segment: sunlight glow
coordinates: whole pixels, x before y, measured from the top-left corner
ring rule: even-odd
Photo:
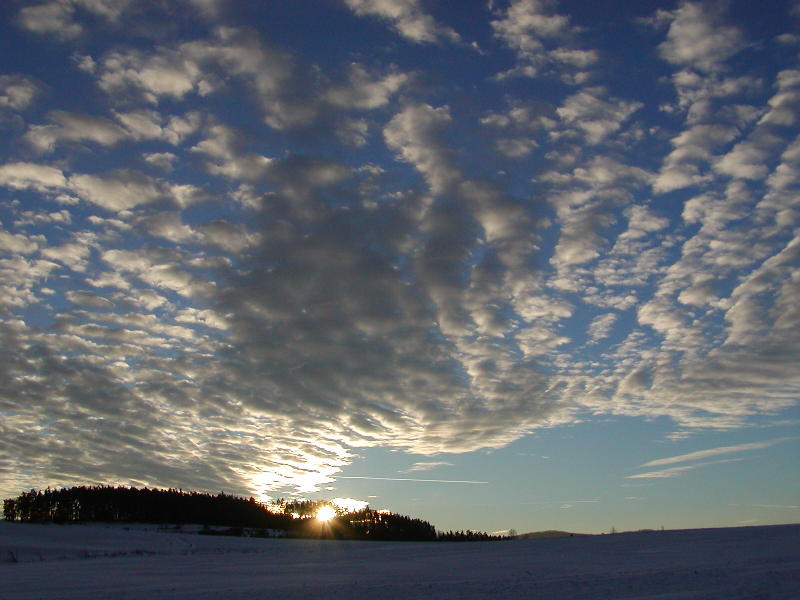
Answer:
[[[326,522],[330,520],[336,516],[336,512],[334,508],[328,505],[324,505],[318,510],[316,514],[316,519],[322,522]]]

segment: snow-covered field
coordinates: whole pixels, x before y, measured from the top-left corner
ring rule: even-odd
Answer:
[[[39,598],[123,598],[326,599],[475,599],[482,598],[691,600],[784,599],[800,599],[800,525],[639,533],[570,538],[480,543],[396,543],[234,538],[168,533],[140,528],[40,525],[0,523],[0,600]]]

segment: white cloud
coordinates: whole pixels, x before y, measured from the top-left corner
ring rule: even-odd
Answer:
[[[623,122],[644,105],[639,102],[622,100],[617,98],[607,98],[606,90],[600,87],[587,88],[566,98],[563,104],[556,111],[563,122],[582,131],[590,144],[598,144],[610,135],[619,130]]]
[[[121,97],[130,91],[139,90],[147,101],[155,104],[162,95],[178,99],[193,91],[201,92],[210,88],[209,84],[205,84],[198,64],[184,59],[179,52],[162,50],[160,54],[148,57],[137,51],[123,53],[115,52],[104,57],[100,63],[98,84],[104,91],[113,96]]]
[[[735,128],[718,125],[709,125],[704,124],[693,126],[672,139],[673,150],[665,159],[661,169],[653,183],[653,188],[655,192],[663,193],[702,183],[708,179],[708,174],[704,169],[713,159],[712,151],[735,139],[737,132]]]
[[[228,222],[223,220],[205,222],[196,228],[196,233],[199,239],[204,243],[221,249],[231,253],[239,255],[248,249],[258,245],[261,240],[261,235],[256,233],[249,232],[245,226]]]
[[[648,325],[657,331],[662,333],[667,334],[681,330],[686,321],[686,315],[675,308],[675,306],[663,297],[656,297],[640,305],[637,311],[638,322],[643,325]]]
[[[740,461],[743,459],[722,459],[724,460],[711,461],[677,467],[673,467],[661,470],[627,476],[628,479],[653,479],[674,478],[680,476],[685,472],[713,465]]]
[[[403,473],[422,472],[436,469],[440,467],[453,466],[453,463],[448,462],[444,461],[423,461],[415,463],[410,467],[399,472]]]
[[[376,17],[387,22],[402,36],[415,43],[432,43],[444,40],[456,42],[460,40],[460,36],[450,28],[437,24],[433,18],[422,10],[419,0],[344,0],[347,7],[359,16],[365,16]]]
[[[204,96],[235,86],[243,86],[262,109],[265,121],[270,127],[281,130],[309,125],[321,116],[333,111],[370,110],[382,107],[408,80],[408,75],[391,70],[384,74],[373,74],[360,64],[352,63],[346,82],[338,84],[323,76],[303,77],[310,74],[287,53],[280,52],[262,42],[261,38],[252,30],[218,27],[210,38],[196,40],[169,47],[161,47],[151,53],[132,50],[111,52],[99,61],[99,86],[112,97],[137,98],[155,105],[163,99],[181,100],[190,95]],[[149,136],[155,136],[157,125],[164,129],[162,135],[175,145],[199,126],[199,115],[190,114],[183,118],[173,117],[166,127],[140,111],[132,115],[137,121],[129,124],[132,132],[142,132],[145,125]]]
[[[270,158],[253,153],[248,153],[241,151],[244,141],[236,131],[229,127],[222,125],[212,125],[206,131],[206,138],[191,148],[191,151],[208,156],[210,160],[206,161],[206,168],[209,173],[235,179],[254,181],[262,180],[273,166]]]
[[[0,258],[0,305],[6,309],[23,308],[41,301],[34,291],[35,287],[50,276],[52,272],[58,268],[58,264],[45,260],[26,259],[17,255],[9,258]]]
[[[657,215],[654,211],[643,205],[634,205],[627,209],[625,213],[629,221],[629,225],[628,230],[621,234],[620,239],[639,239],[651,233],[663,230],[670,224],[669,218]]]
[[[24,28],[35,33],[43,35],[51,35],[60,40],[69,40],[80,36],[84,31],[83,26],[75,20],[75,7],[85,10],[108,21],[116,21],[131,3],[131,0],[57,0],[24,7],[18,13],[18,22]]]
[[[179,158],[175,154],[168,152],[160,152],[156,153],[148,153],[143,155],[144,160],[149,164],[164,171],[172,171],[173,167],[173,163]]]
[[[642,468],[660,466],[705,459],[714,456],[743,452],[764,449],[796,438],[778,438],[778,439],[761,442],[747,443],[731,446],[727,446],[708,449],[671,457],[650,461],[641,465]]]
[[[31,254],[37,250],[45,241],[44,236],[38,235],[13,234],[6,231],[0,230],[0,252],[4,252],[12,254]]]
[[[114,304],[112,301],[107,298],[91,292],[74,290],[70,290],[65,295],[68,300],[76,305],[93,308],[106,309],[113,308]]]
[[[530,154],[538,145],[536,142],[528,138],[501,138],[496,141],[496,147],[500,153],[510,158],[521,158]]]
[[[555,125],[555,121],[550,117],[551,111],[541,106],[509,100],[509,106],[505,112],[490,112],[480,119],[480,123],[496,132],[499,136],[495,142],[498,152],[510,158],[521,158],[528,155],[540,145],[537,139],[541,137],[545,130],[550,129]]]
[[[67,242],[58,246],[50,246],[41,250],[41,256],[57,263],[62,263],[77,272],[86,272],[91,251],[91,244],[93,240],[91,235],[86,235],[76,234],[73,241]]]
[[[583,82],[588,76],[579,70],[590,67],[598,61],[599,57],[597,51],[580,49],[572,46],[572,41],[578,30],[570,24],[570,18],[565,15],[552,13],[549,9],[552,3],[542,0],[513,0],[503,16],[491,22],[494,34],[517,54],[517,66],[499,75],[499,80],[511,77],[534,77],[547,68],[568,69],[562,76],[565,82],[572,84]]]
[[[165,195],[161,185],[158,181],[134,170],[123,170],[101,176],[84,174],[76,174],[69,177],[70,188],[83,199],[104,209],[117,212],[134,208],[140,205],[149,203]]]
[[[369,123],[364,119],[342,119],[336,126],[335,133],[338,139],[343,143],[350,146],[359,147],[363,146],[367,143],[369,132]]]
[[[162,117],[155,111],[140,110],[126,113],[119,112],[115,112],[116,117],[134,139],[138,140],[153,139],[158,139],[165,135],[161,125]]]
[[[114,250],[104,251],[101,256],[106,263],[122,272],[132,274],[143,282],[155,288],[173,291],[185,297],[200,296],[208,296],[213,292],[214,284],[195,275],[188,269],[189,265],[183,265],[181,253],[162,251],[155,249],[131,250]],[[202,261],[198,266],[203,266]]]
[[[105,146],[111,146],[128,137],[128,133],[118,125],[107,119],[83,114],[70,113],[62,111],[53,111],[47,115],[52,124],[31,126],[25,136],[26,140],[39,152],[52,152],[57,143],[68,142],[93,142]]]
[[[24,28],[38,34],[50,34],[59,39],[70,39],[79,36],[83,31],[82,26],[72,20],[74,8],[70,2],[51,2],[23,7],[18,14],[19,24]]]
[[[768,173],[767,161],[774,150],[782,145],[782,139],[766,132],[759,132],[759,135],[752,136],[747,140],[738,144],[728,153],[715,162],[714,169],[732,177],[747,179],[764,179]]]
[[[401,73],[393,73],[380,78],[372,77],[360,64],[351,64],[348,83],[340,86],[333,86],[326,91],[325,100],[335,106],[350,109],[363,109],[368,110],[378,108],[387,104],[390,96],[399,90],[408,80],[408,76]]]
[[[53,223],[67,225],[72,222],[72,217],[70,212],[66,210],[49,212],[22,211],[14,222],[14,227],[22,227],[28,225],[35,225],[49,223]]]
[[[768,102],[770,108],[761,118],[744,140],[738,143],[715,163],[714,167],[717,171],[736,178],[749,179],[763,179],[768,175],[770,164],[777,153],[785,147],[785,128],[795,124],[797,112],[800,107],[800,71],[781,71],[777,78],[777,92]]]
[[[459,175],[447,156],[439,137],[442,131],[451,122],[450,109],[446,106],[435,108],[427,104],[408,105],[399,113],[395,115],[384,129],[384,135],[387,145],[396,151],[403,160],[412,164],[424,174],[434,193],[440,193],[456,179]]]
[[[168,193],[179,208],[185,208],[201,202],[209,201],[211,197],[205,189],[191,184],[173,184],[168,187]]]
[[[612,329],[619,318],[618,314],[612,313],[607,313],[602,315],[598,315],[589,325],[588,334],[589,339],[592,343],[596,343],[605,338],[609,335]]]
[[[547,14],[546,9],[546,3],[539,0],[514,0],[510,5],[504,18],[491,22],[496,35],[502,39],[521,56],[535,63],[543,49],[541,39],[566,37],[570,29],[568,16],[556,14]]]
[[[25,162],[8,163],[0,166],[0,184],[13,189],[33,189],[40,192],[53,192],[57,190],[66,188],[67,182],[61,170],[50,166]]]
[[[33,101],[40,92],[40,86],[33,78],[20,75],[0,75],[0,109],[3,108],[18,111],[23,110],[32,104]]]
[[[669,15],[672,19],[666,39],[658,48],[665,59],[673,64],[689,66],[707,72],[719,70],[723,65],[725,60],[737,53],[743,46],[742,35],[736,27],[726,25],[719,10],[710,7],[711,3],[685,2]]]
[[[175,316],[175,321],[190,324],[198,324],[215,329],[221,330],[225,330],[230,327],[230,323],[226,318],[215,311],[208,309],[201,309],[187,308],[178,312]]]

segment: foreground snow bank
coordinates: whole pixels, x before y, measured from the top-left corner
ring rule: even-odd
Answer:
[[[0,597],[4,600],[35,598],[147,598],[306,599],[310,598],[453,599],[533,597],[539,599],[716,599],[735,600],[752,599],[793,600],[800,597],[800,526],[784,526],[657,532],[556,539],[479,543],[386,543],[230,538],[159,532],[144,528],[39,525],[0,523]]]

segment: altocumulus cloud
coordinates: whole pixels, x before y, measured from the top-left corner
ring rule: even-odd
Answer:
[[[309,492],[333,481],[361,447],[387,446],[426,456],[501,447],[536,429],[598,414],[672,418],[678,428],[736,428],[794,406],[800,386],[800,299],[797,194],[800,152],[796,131],[800,76],[789,64],[747,73],[733,67],[737,54],[753,46],[723,11],[690,1],[640,20],[660,80],[661,112],[601,70],[596,40],[553,3],[514,0],[485,13],[486,33],[476,54],[466,33],[419,1],[348,0],[324,8],[334,28],[355,32],[346,53],[325,55],[311,40],[242,24],[259,3],[191,2],[187,3],[70,1],[22,3],[4,14],[21,47],[40,44],[92,101],[58,104],[63,77],[6,65],[0,76],[0,124],[5,128],[0,239],[0,447],[4,494],[35,485],[103,481],[252,493],[282,490]],[[417,53],[430,46],[483,69],[473,80],[438,86]],[[382,27],[390,32],[379,59],[361,46]],[[164,24],[182,10],[192,24],[181,34]],[[532,77],[548,88],[539,98],[519,91]],[[632,477],[672,477],[702,463]],[[421,460],[405,472],[423,472],[449,463]],[[684,457],[689,460],[740,450],[727,448]]]

